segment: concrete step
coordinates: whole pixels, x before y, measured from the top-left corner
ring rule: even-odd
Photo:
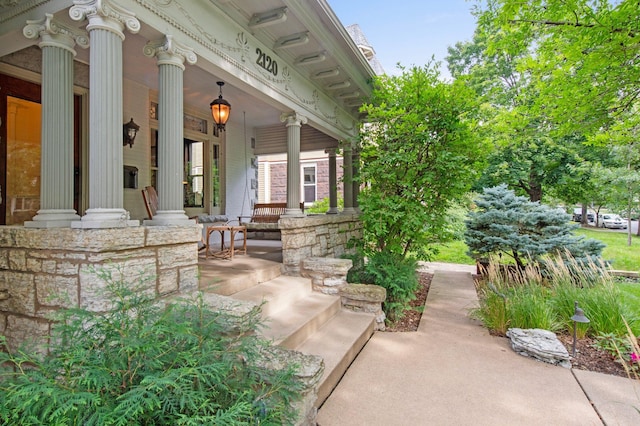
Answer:
[[[265,321],[261,333],[264,337],[285,348],[290,349],[294,349],[307,339],[318,330],[330,319],[340,311],[341,306],[339,297],[312,292],[305,297],[297,301],[287,309],[281,309],[269,316]]]
[[[259,284],[267,282],[281,276],[281,264],[273,262],[263,262],[264,264],[259,267],[251,266],[239,261],[238,262],[236,256],[232,262],[220,260],[215,268],[207,268],[206,265],[200,267],[200,276],[199,280],[200,290],[207,292],[212,292],[221,295],[230,296]]]
[[[320,355],[325,361],[325,370],[318,391],[317,408],[323,403],[338,383],[350,365],[367,342],[374,333],[375,318],[372,314],[358,313],[346,310],[341,310],[320,329],[301,344],[294,349],[306,354]]]
[[[262,315],[266,320],[281,310],[288,309],[299,301],[312,293],[311,281],[305,278],[288,276],[279,276],[267,282],[246,289],[236,293],[232,296],[236,299],[252,302],[258,304],[265,303],[262,307]]]

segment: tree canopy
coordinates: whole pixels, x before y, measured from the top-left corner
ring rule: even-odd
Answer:
[[[536,0],[524,1],[502,0],[488,0],[479,8],[478,17],[479,28],[488,35],[493,35],[488,42],[488,54],[494,55],[504,52],[523,55],[517,64],[517,69],[531,74],[531,79],[539,93],[532,107],[554,120],[557,128],[565,133],[595,133],[616,120],[619,115],[634,108],[640,95],[640,7],[637,0],[570,0]]]

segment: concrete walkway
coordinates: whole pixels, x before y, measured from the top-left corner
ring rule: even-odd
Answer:
[[[338,386],[319,411],[318,426],[349,425],[627,425],[640,425],[640,415],[635,408],[640,408],[640,384],[629,379],[553,366],[518,355],[511,350],[507,339],[490,336],[479,322],[469,319],[468,311],[478,303],[470,268],[445,265],[428,265],[436,271],[429,293],[419,331],[406,333],[376,333],[353,363]]]

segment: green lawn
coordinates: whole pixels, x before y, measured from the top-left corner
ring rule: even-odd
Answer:
[[[611,267],[617,270],[636,271],[640,271],[640,237],[632,236],[632,246],[627,246],[627,234],[624,232],[616,232],[594,229],[581,228],[575,231],[577,234],[602,241],[606,246],[602,254],[603,259],[611,262]]]
[[[627,234],[622,232],[616,232],[604,230],[579,228],[575,233],[602,241],[606,246],[603,252],[603,258],[611,263],[613,269],[632,271],[640,271],[640,237],[633,236],[631,246],[627,246]],[[474,260],[466,255],[467,247],[463,241],[456,241],[446,244],[440,244],[435,246],[440,252],[432,257],[432,261],[466,264],[475,264]]]

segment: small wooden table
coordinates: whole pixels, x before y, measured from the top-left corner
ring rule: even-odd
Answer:
[[[246,254],[247,246],[247,238],[246,227],[241,225],[237,226],[227,225],[208,225],[206,233],[206,249],[205,254],[207,259],[210,255],[214,257],[232,260],[235,254]],[[219,232],[221,239],[220,250],[215,252],[211,250],[210,237],[213,232]],[[238,232],[242,232],[243,236],[243,244],[242,248],[235,248],[235,238]],[[226,231],[230,231],[230,243],[228,248],[225,248],[225,242],[224,235]]]

